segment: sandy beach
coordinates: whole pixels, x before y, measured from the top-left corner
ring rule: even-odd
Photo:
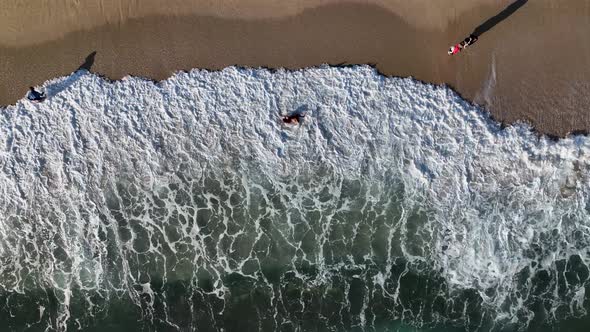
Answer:
[[[84,66],[115,80],[130,74],[160,80],[176,71],[196,68],[219,69],[232,65],[293,69],[324,64],[374,64],[383,75],[411,77],[427,82],[450,85],[465,98],[486,107],[497,120],[507,123],[526,120],[542,133],[559,136],[590,130],[590,92],[590,46],[587,36],[590,26],[590,0],[529,1],[518,10],[483,34],[475,45],[458,55],[450,57],[446,54],[448,46],[459,41],[488,19],[505,9],[513,1],[439,1],[435,6],[426,1],[381,0],[356,2],[308,0],[285,5],[263,0],[239,1],[170,1],[165,7],[158,1],[101,1],[94,4],[81,4],[72,0],[38,4],[34,1],[0,3],[0,105],[12,104],[25,95],[28,86],[40,84],[51,78],[68,74],[80,67],[90,53],[96,52]]]
[[[590,322],[590,65],[590,0],[0,0],[0,301],[0,331],[231,331],[420,331],[424,332],[491,331],[587,331]],[[452,57],[446,51],[472,34],[480,39]]]

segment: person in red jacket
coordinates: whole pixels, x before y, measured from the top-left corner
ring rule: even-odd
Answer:
[[[470,36],[466,38],[461,42],[451,47],[450,48],[448,52],[449,55],[453,55],[458,53],[463,49],[471,45],[477,41],[478,37],[475,35],[471,34]]]
[[[462,49],[461,44],[456,44],[455,46],[451,46],[448,52],[449,55],[453,55],[459,53]]]

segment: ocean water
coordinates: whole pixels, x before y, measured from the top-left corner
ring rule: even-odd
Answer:
[[[537,331],[578,330],[587,325],[590,234],[590,141],[581,135],[555,141],[537,135],[524,124],[502,127],[447,87],[424,84],[411,79],[385,78],[368,66],[337,68],[327,66],[296,71],[230,68],[217,72],[193,70],[158,83],[131,77],[113,83],[84,71],[44,83],[49,98],[39,105],[24,100],[0,110],[0,331]],[[280,122],[281,115],[305,111],[307,115],[302,125],[286,126]]]

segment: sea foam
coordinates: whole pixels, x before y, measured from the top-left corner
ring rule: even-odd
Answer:
[[[238,290],[227,279],[236,274],[263,285],[272,304],[287,300],[281,289],[293,275],[305,288],[321,287],[325,293],[317,298],[327,302],[325,285],[344,291],[342,306],[351,316],[332,327],[374,327],[380,315],[422,327],[448,321],[486,330],[492,324],[513,323],[523,327],[535,319],[549,321],[585,313],[590,222],[588,205],[590,140],[579,136],[552,141],[521,124],[501,128],[481,109],[465,101],[447,87],[424,84],[409,78],[386,78],[367,66],[339,68],[325,66],[297,71],[231,68],[216,72],[197,70],[179,73],[159,83],[132,77],[112,82],[84,71],[44,83],[49,98],[39,105],[23,100],[0,111],[0,152],[0,287],[5,294],[27,294],[39,289],[54,291],[58,305],[53,311],[41,300],[39,320],[58,329],[77,326],[73,320],[95,315],[96,293],[103,299],[127,297],[141,309],[141,316],[166,322],[168,327],[199,326],[198,318],[188,325],[169,312],[159,315],[156,302],[168,303],[161,287],[154,290],[155,278],[166,284],[185,280],[196,291],[222,300],[221,316]],[[403,277],[409,272],[442,278],[437,291],[447,302],[472,290],[483,313],[475,324],[465,311],[456,318],[451,303],[438,312],[428,297],[414,310],[411,299],[403,298]],[[304,330],[288,312],[268,308],[274,329],[287,323]],[[208,319],[216,329],[229,328],[208,299]],[[302,125],[284,125],[279,118],[293,112],[307,112]],[[377,296],[392,300],[391,312],[378,314],[375,310]],[[89,314],[72,313],[73,295],[84,297],[89,304],[76,304]],[[270,257],[280,276],[276,280],[265,263]],[[391,268],[403,260],[406,271]],[[355,280],[364,281],[357,295]],[[349,273],[341,285],[334,280]],[[434,314],[424,318],[425,306]],[[543,310],[534,307],[541,300]]]

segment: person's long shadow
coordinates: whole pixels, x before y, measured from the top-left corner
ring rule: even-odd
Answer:
[[[475,28],[472,34],[478,37],[484,33],[488,31],[496,25],[507,18],[529,1],[527,0],[518,0],[513,3],[507,7],[501,12],[493,17],[489,19],[482,24]]]
[[[95,59],[96,51],[94,51],[88,55],[85,59],[85,61],[81,64],[77,70],[85,69],[86,70],[90,71],[92,66],[94,63]]]
[[[48,97],[52,97],[56,95],[65,90],[75,83],[81,76],[87,75],[95,61],[96,51],[94,51],[87,56],[82,64],[71,74],[65,79],[60,81],[53,84],[48,85],[45,90]]]

